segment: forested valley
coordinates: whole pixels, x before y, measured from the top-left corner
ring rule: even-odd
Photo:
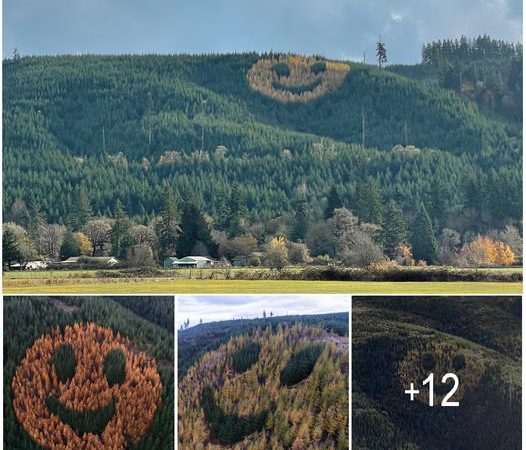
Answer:
[[[4,305],[4,448],[38,449],[59,448],[64,449],[83,448],[96,450],[100,448],[169,450],[174,448],[174,360],[173,297],[139,297],[129,298],[77,297],[5,297]],[[172,318],[172,324],[159,325],[148,319],[154,311]]]
[[[522,211],[522,46],[481,36],[474,39],[447,40],[424,44],[421,63],[412,66],[374,65],[284,54],[158,55],[23,57],[16,55],[3,61],[4,89],[4,264],[21,263],[38,258],[57,260],[79,255],[113,255],[134,267],[159,264],[168,256],[203,255],[227,260],[256,253],[246,264],[276,267],[313,262],[363,266],[389,259],[403,265],[426,264],[460,265],[511,264],[522,261],[521,215]]]
[[[348,422],[349,418],[348,391],[348,314],[322,316],[299,316],[295,319],[282,321],[278,317],[251,321],[243,320],[225,323],[224,327],[230,328],[229,337],[220,344],[213,333],[221,324],[205,324],[179,332],[180,347],[185,355],[197,340],[206,348],[206,335],[215,345],[193,358],[193,364],[183,372],[179,385],[179,449],[204,448],[267,449],[349,449]],[[339,324],[341,332],[337,334],[327,330],[327,323]],[[308,319],[308,323],[302,322],[302,318]]]

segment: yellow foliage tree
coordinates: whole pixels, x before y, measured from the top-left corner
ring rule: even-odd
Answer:
[[[80,232],[75,232],[77,233],[74,233],[76,239],[80,250],[81,255],[91,255],[92,251],[92,245],[88,238],[84,233]]]
[[[506,244],[498,241],[494,243],[493,260],[494,264],[509,265],[514,264],[516,257],[511,247]]]
[[[266,258],[266,262],[269,267],[278,269],[279,270],[283,269],[288,263],[288,251],[285,238],[281,236],[273,238],[269,243],[267,249]]]
[[[464,246],[461,252],[461,258],[465,260],[469,265],[480,266],[484,264],[512,265],[515,260],[515,255],[512,249],[506,244],[499,241],[495,241],[488,237],[479,235],[470,243]]]

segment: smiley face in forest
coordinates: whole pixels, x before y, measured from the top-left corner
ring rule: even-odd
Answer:
[[[282,103],[295,102],[306,102],[321,96],[340,85],[348,74],[350,68],[348,64],[330,61],[315,56],[307,57],[296,55],[275,55],[270,57],[258,60],[248,71],[247,78],[251,88]]]
[[[402,386],[410,386],[411,383],[420,384],[432,373],[434,374],[434,403],[439,405],[446,395],[452,390],[453,382],[441,383],[442,377],[448,373],[455,373],[459,379],[458,387],[450,401],[459,401],[469,389],[477,386],[485,370],[483,358],[469,349],[461,347],[455,343],[445,342],[430,342],[410,349],[398,366],[398,372]],[[420,393],[417,397],[422,403],[428,403],[429,387],[420,385]]]
[[[26,352],[25,357],[17,368],[12,384],[13,394],[13,407],[17,418],[29,435],[43,448],[70,449],[124,449],[136,443],[147,433],[161,402],[162,385],[155,360],[139,349],[130,341],[109,329],[92,324],[76,324],[40,337]]]
[[[190,368],[179,384],[179,448],[188,450],[205,446],[212,449],[229,448],[239,450],[247,447],[248,441],[250,448],[269,448],[270,435],[276,434],[275,439],[279,439],[284,448],[304,448],[306,436],[300,431],[294,419],[289,419],[289,412],[297,407],[298,397],[312,406],[317,400],[307,398],[314,397],[324,405],[321,411],[317,408],[312,414],[330,414],[333,422],[346,423],[348,412],[346,396],[348,392],[348,374],[344,365],[339,365],[340,357],[344,359],[344,353],[335,347],[327,346],[322,330],[304,325],[296,325],[275,330],[258,328],[249,336],[234,336],[217,350],[207,353]],[[330,381],[332,392],[339,392],[338,399],[342,399],[341,409],[337,404],[340,400],[332,399],[320,400],[320,396],[312,386]],[[337,441],[336,427],[325,430],[321,423],[317,429],[317,438],[326,444]],[[333,367],[323,378],[323,382],[318,378],[321,368]]]

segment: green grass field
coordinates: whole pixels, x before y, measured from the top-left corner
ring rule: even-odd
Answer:
[[[194,269],[162,270],[160,275],[149,277],[111,278],[101,277],[98,270],[15,271],[3,272],[3,293],[8,294],[165,294],[190,293],[329,293],[352,294],[522,294],[522,282],[468,281],[434,282],[416,281],[401,282],[385,281],[324,281],[259,279],[255,280],[235,278],[243,273],[253,273],[264,271],[269,269],[236,268],[228,270],[228,278],[222,269]],[[522,271],[521,267],[484,269],[487,271],[516,272]],[[292,272],[303,270],[298,267],[291,267],[286,270]]]
[[[260,293],[264,294],[281,293],[324,293],[347,294],[505,294],[522,294],[522,283],[517,282],[385,282],[339,281],[253,280],[223,280],[173,279],[160,278],[154,279],[102,279],[92,278],[78,279],[70,277],[69,279],[47,279],[31,278],[23,281],[4,278],[3,294],[172,294],[195,293]]]

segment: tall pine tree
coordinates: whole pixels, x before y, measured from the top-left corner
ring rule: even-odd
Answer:
[[[200,256],[205,256],[218,257],[218,247],[211,235],[209,226],[204,216],[193,200],[185,202],[183,208],[180,227],[181,232],[177,242],[176,250],[179,257],[195,254],[195,250],[201,243],[206,249],[207,253]]]
[[[238,183],[233,183],[228,210],[229,215],[228,218],[228,233],[231,238],[241,235],[245,232],[245,223],[247,212],[244,195],[241,191]]]
[[[115,221],[113,224],[111,231],[111,243],[113,255],[119,258],[126,258],[129,249],[133,243],[132,237],[130,235],[129,231],[131,227],[131,223],[120,200],[117,200],[115,204],[114,215]]]
[[[419,260],[423,260],[430,264],[434,264],[437,260],[438,252],[438,248],[432,222],[428,213],[423,204],[421,205],[418,213],[412,228],[412,237],[411,242],[415,259]]]
[[[386,209],[381,237],[384,247],[384,251],[387,256],[391,258],[395,258],[396,248],[402,243],[406,243],[408,239],[408,235],[407,224],[402,211],[398,205],[393,201],[390,201]]]
[[[324,213],[324,219],[328,219],[333,216],[334,210],[343,206],[343,203],[339,195],[337,187],[333,186],[330,191],[327,200],[327,204]]]
[[[86,191],[84,186],[80,186],[76,192],[73,203],[70,207],[69,215],[68,219],[68,223],[70,227],[73,231],[77,231],[81,230],[84,225],[92,218],[93,214],[90,202]]]
[[[382,197],[380,187],[377,181],[370,176],[365,182],[359,182],[356,187],[356,212],[359,218],[362,223],[369,223],[381,225],[383,221],[383,208]]]
[[[387,62],[387,51],[385,45],[380,36],[378,43],[377,41],[377,50],[376,54],[378,62],[379,67],[382,68]]]
[[[304,193],[299,193],[296,201],[295,214],[295,220],[292,231],[291,236],[291,241],[303,241],[307,235],[308,227],[308,205],[306,197]]]
[[[80,248],[77,240],[75,236],[72,231],[68,229],[65,233],[64,238],[62,245],[60,249],[60,258],[63,260],[73,257],[80,256],[81,254]]]
[[[2,244],[3,252],[3,260],[4,266],[8,269],[10,268],[12,263],[21,259],[21,252],[20,252],[15,233],[11,229],[7,228],[3,232]]]
[[[157,254],[160,263],[162,264],[165,258],[172,256],[176,256],[176,245],[180,230],[179,223],[180,219],[174,194],[172,190],[169,186],[166,186],[163,195],[163,201],[161,213],[155,225],[155,231],[158,243]]]

